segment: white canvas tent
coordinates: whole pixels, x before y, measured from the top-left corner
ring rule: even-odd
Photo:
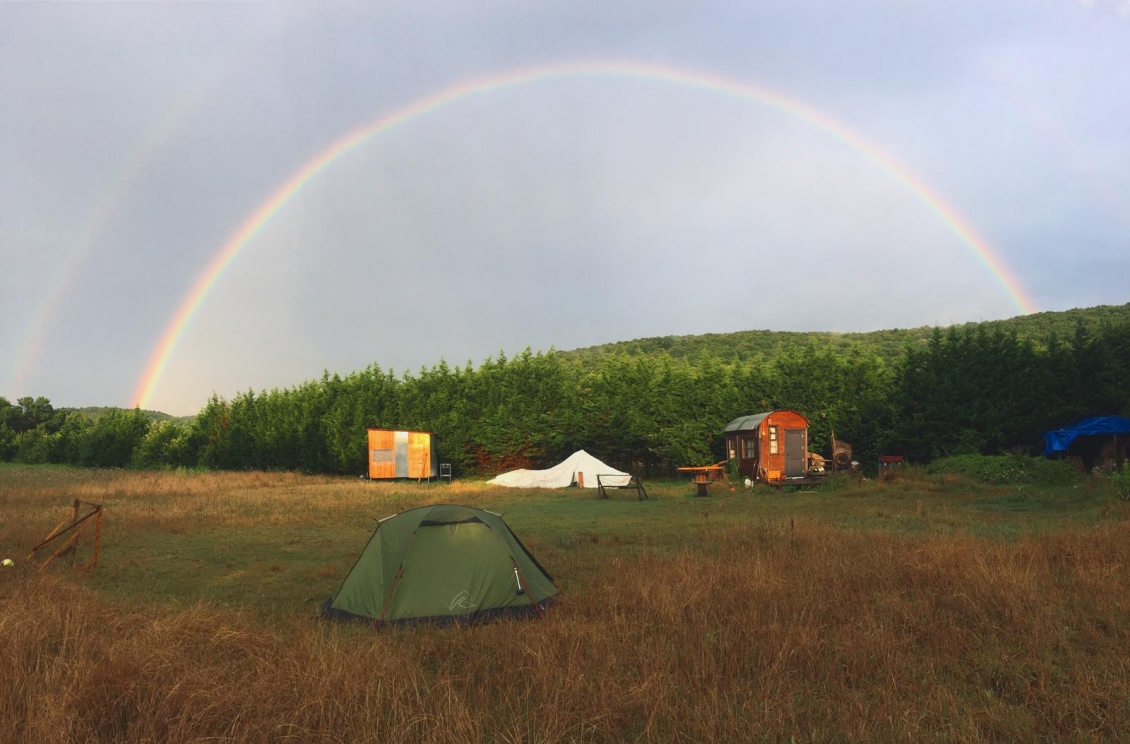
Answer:
[[[606,486],[627,486],[631,476],[604,463],[583,450],[579,450],[554,467],[543,470],[520,469],[501,474],[487,482],[491,484],[519,488],[561,488],[582,482],[585,488],[598,488],[597,475],[601,476],[601,482]],[[579,473],[584,475],[581,479],[577,477]]]

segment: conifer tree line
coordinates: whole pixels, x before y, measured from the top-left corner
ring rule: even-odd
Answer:
[[[46,398],[0,399],[0,460],[30,463],[68,463],[95,467],[269,469],[358,475],[366,472],[367,427],[434,431],[440,461],[452,463],[458,474],[489,473],[515,467],[548,465],[582,447],[614,466],[650,477],[671,473],[676,466],[712,463],[724,458],[721,427],[737,416],[780,408],[796,409],[810,418],[810,449],[826,452],[832,435],[853,443],[858,460],[869,464],[879,454],[902,454],[919,463],[950,454],[996,454],[1024,448],[1037,453],[1043,433],[1091,415],[1130,414],[1130,323],[1121,322],[1089,330],[1079,325],[1071,338],[1048,337],[1042,342],[1020,339],[1015,333],[979,326],[934,331],[928,342],[909,345],[894,362],[858,347],[836,349],[806,344],[781,349],[772,359],[724,359],[705,353],[694,359],[614,354],[587,361],[556,352],[495,357],[478,366],[452,367],[445,363],[401,377],[376,365],[344,376],[334,374],[287,389],[241,393],[229,401],[214,395],[190,424],[151,420],[143,411],[114,409],[94,419],[80,412],[54,409]]]

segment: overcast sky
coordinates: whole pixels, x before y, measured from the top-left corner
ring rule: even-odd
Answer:
[[[248,241],[185,327],[147,405],[176,415],[197,411],[210,395],[294,385],[328,370],[345,373],[375,363],[401,371],[524,349],[563,349],[648,336],[760,329],[859,331],[1012,317],[1023,310],[1001,281],[921,194],[875,159],[885,156],[972,228],[1039,311],[1130,302],[1130,0],[771,2],[439,2],[396,5],[368,2],[0,3],[0,396],[48,396],[56,406],[129,405],[150,358],[185,297],[228,238],[294,173],[344,135],[460,82],[543,66],[600,62],[655,67],[757,87],[817,113],[855,143],[779,106],[661,78],[604,74],[563,76],[458,99],[367,141],[319,172]]]

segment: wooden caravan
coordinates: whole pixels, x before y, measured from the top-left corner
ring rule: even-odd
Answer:
[[[430,432],[399,431],[369,428],[368,433],[368,473],[370,479],[384,479],[407,478],[422,479],[436,477],[438,473],[438,465],[434,449],[434,435]]]
[[[736,418],[722,430],[726,441],[728,459],[738,461],[738,471],[745,477],[772,485],[797,484],[814,480],[811,476],[808,452],[808,418],[792,410],[779,410]]]

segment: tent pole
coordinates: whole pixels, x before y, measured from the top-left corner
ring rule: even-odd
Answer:
[[[512,556],[512,564],[516,574],[519,578],[519,582],[524,584],[527,587],[525,593],[530,599],[536,615],[540,618],[544,619],[544,611],[539,607],[537,599],[533,596],[533,592],[525,578],[522,574],[516,563],[516,561]]]

